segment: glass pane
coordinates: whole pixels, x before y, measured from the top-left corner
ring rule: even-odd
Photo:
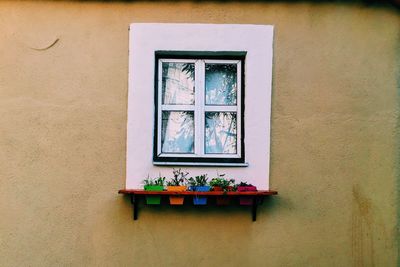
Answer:
[[[194,93],[195,89],[194,80],[194,73],[195,68],[194,63],[185,63],[163,62],[162,65],[162,104],[194,104]]]
[[[212,153],[219,154],[237,154],[237,124],[236,113],[232,112],[206,112],[205,115],[205,153],[212,154]]]
[[[206,98],[206,105],[236,105],[237,99],[237,64],[205,64],[205,76]]]
[[[194,112],[176,111],[162,111],[162,128],[161,145],[163,153],[194,153]]]

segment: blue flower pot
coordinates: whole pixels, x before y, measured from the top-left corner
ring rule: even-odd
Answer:
[[[193,200],[194,205],[206,205],[207,203],[207,197],[203,196],[195,196],[194,195]],[[210,186],[197,186],[192,188],[194,190],[192,191],[201,192],[206,192],[210,191]]]

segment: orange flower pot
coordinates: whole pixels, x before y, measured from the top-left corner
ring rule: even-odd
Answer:
[[[169,197],[170,203],[170,205],[183,205],[184,201],[184,196],[171,196]],[[187,187],[185,186],[167,186],[167,191],[178,192],[186,191]]]

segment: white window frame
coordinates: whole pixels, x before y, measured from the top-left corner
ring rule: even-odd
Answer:
[[[167,158],[210,158],[217,159],[221,158],[225,159],[242,157],[242,130],[241,126],[242,122],[242,60],[216,59],[191,59],[159,58],[157,64],[158,64],[157,83],[157,122],[157,134],[157,147],[156,151],[158,159]],[[178,63],[195,63],[195,100],[193,105],[162,104],[162,63],[167,63],[171,62]],[[162,153],[162,144],[161,140],[162,124],[162,111],[194,111],[194,153]],[[236,105],[205,105],[205,65],[208,64],[237,64],[237,82]],[[231,112],[236,113],[236,154],[220,153],[205,153],[205,112]]]

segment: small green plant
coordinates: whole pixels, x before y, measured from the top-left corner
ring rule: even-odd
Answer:
[[[202,174],[204,175],[195,176],[195,178],[191,177],[187,179],[187,184],[192,187],[197,186],[206,186],[208,181],[207,174]]]
[[[143,180],[144,186],[144,190],[147,191],[163,191],[164,189],[165,180],[166,178],[161,176],[161,174],[160,173],[159,177],[154,178],[150,178],[148,174],[148,176],[147,178]],[[148,204],[157,205],[161,203],[161,196],[146,196],[146,203]]]
[[[154,185],[154,179],[149,177],[149,174],[146,179],[143,180],[143,184],[146,186],[147,185]]]
[[[246,182],[240,182],[240,183],[235,186],[251,186],[253,185]]]
[[[251,186],[253,185],[246,182],[241,182],[239,183],[234,185],[233,188],[234,191],[237,191],[237,188],[240,186]]]
[[[180,186],[184,185],[184,184],[186,180],[186,176],[190,173],[181,171],[181,169],[173,169],[173,178],[172,178],[168,181],[167,182],[167,186]]]
[[[214,187],[221,187],[224,192],[228,192],[230,188],[232,191],[235,181],[234,179],[226,179],[222,177],[225,175],[219,175],[219,177],[214,178],[210,181],[210,185]]]
[[[143,184],[146,186],[164,186],[165,184],[165,179],[167,178],[160,176],[156,178],[150,178],[149,176],[145,179],[143,180]]]
[[[166,177],[162,177],[160,176],[157,178],[155,178],[155,185],[163,186],[165,185],[165,181]]]

